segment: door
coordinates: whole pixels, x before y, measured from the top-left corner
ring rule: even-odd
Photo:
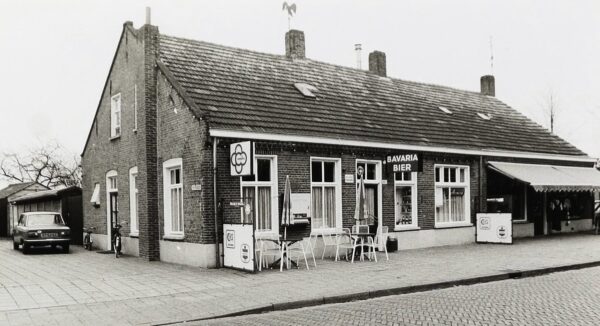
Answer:
[[[110,205],[109,209],[110,213],[110,234],[112,235],[115,227],[118,222],[118,193],[116,192],[111,192],[110,195]],[[111,250],[114,250],[112,242],[112,237],[111,240]]]

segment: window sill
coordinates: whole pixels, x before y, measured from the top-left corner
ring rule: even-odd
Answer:
[[[182,235],[176,234],[172,234],[168,235],[164,235],[163,237],[163,240],[170,241],[183,241],[185,237],[181,234]]]
[[[138,238],[139,236],[139,232],[131,232],[129,235],[129,237],[134,238]]]
[[[469,227],[473,227],[473,224],[469,222],[467,223],[452,223],[440,224],[436,224],[434,227],[434,229],[439,229],[456,228]]]
[[[110,137],[110,141],[116,140],[121,138],[121,135],[117,135],[117,136]]]
[[[404,226],[402,227],[396,227],[395,226],[394,231],[400,231],[398,232],[405,231],[411,231],[420,230],[421,228],[417,226]]]

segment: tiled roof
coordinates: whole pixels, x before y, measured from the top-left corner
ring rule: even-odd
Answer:
[[[370,72],[307,59],[291,60],[283,55],[273,55],[197,41],[160,35],[160,59],[210,122],[209,128],[264,133],[324,137],[329,138],[464,149],[517,151],[569,155],[585,155],[582,151],[546,130],[496,98],[469,91],[378,76]],[[318,90],[316,98],[303,96],[295,87],[294,83],[305,83],[315,86]],[[492,115],[492,120],[482,119],[477,113]],[[439,105],[450,109],[452,114],[441,112]]]
[[[2,189],[0,189],[0,199],[6,198],[7,197],[13,194],[25,189],[35,183],[33,182],[24,182],[26,183],[21,183],[11,184],[6,187]]]

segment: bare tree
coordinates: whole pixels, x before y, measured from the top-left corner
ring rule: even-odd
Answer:
[[[76,185],[81,187],[81,170],[78,157],[74,155],[69,159],[62,147],[56,143],[50,143],[31,150],[24,154],[14,153],[4,153],[0,155],[0,177],[9,181],[24,182],[36,182],[51,188]]]
[[[543,112],[546,118],[549,122],[550,130],[553,134],[556,121],[557,114],[559,111],[559,101],[557,93],[553,88],[549,88],[542,101],[542,105]]]

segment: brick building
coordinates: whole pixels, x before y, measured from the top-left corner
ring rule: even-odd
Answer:
[[[364,171],[370,224],[375,228],[387,226],[403,249],[474,242],[476,212],[505,211],[513,213],[515,237],[591,229],[593,191],[600,189],[599,173],[593,168],[595,160],[495,98],[494,76],[482,76],[480,93],[387,77],[385,53],[376,51],[369,55],[369,70],[354,69],[307,59],[304,32],[292,30],[285,34],[285,55],[268,54],[164,35],[148,23],[137,30],[126,21],[82,156],[83,176],[84,224],[98,228],[93,242],[110,250],[111,224],[124,221],[124,252],[149,259],[207,267],[217,266],[223,222],[244,220],[244,212],[229,203],[244,201],[250,206],[259,234],[280,232],[281,196],[287,175],[299,207],[304,206],[309,225],[289,232],[327,232],[354,224],[357,170]],[[252,140],[252,176],[231,176],[230,144]],[[393,172],[386,156],[400,159],[417,156],[419,171]],[[551,171],[533,180],[530,171]],[[550,208],[560,207],[566,214],[549,214]],[[562,175],[559,184],[550,182]]]

